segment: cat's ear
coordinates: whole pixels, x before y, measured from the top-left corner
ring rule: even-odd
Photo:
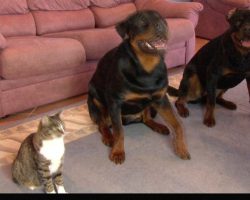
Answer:
[[[60,111],[54,115],[55,117],[60,118],[61,118],[62,112],[63,111]]]
[[[48,116],[44,116],[41,120],[41,124],[44,126],[48,126],[50,121]]]

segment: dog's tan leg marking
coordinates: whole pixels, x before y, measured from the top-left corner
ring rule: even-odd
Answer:
[[[185,105],[187,101],[186,97],[179,97],[175,103],[176,108],[180,116],[185,118],[189,116],[189,111],[187,107]]]
[[[183,130],[181,126],[179,120],[178,122],[177,117],[174,112],[171,105],[167,99],[168,98],[164,98],[164,103],[159,105],[160,104],[154,104],[154,107],[160,115],[165,121],[167,123],[169,123],[174,130],[173,135],[174,133],[173,143],[176,154],[182,159],[186,159],[185,160],[192,158],[191,157],[187,149],[187,147],[184,141],[184,137]]]
[[[195,74],[191,76],[189,80],[189,87],[188,91],[187,100],[188,101],[196,100],[202,96],[203,90],[198,77],[197,74]]]
[[[98,123],[98,127],[100,134],[101,132],[102,138],[102,142],[106,145],[112,147],[113,145],[114,139],[109,127],[111,124],[110,119],[107,113],[107,111],[104,107],[98,100],[94,98],[93,100],[94,104],[98,107],[102,114],[101,120],[102,121]]]
[[[214,107],[215,109],[214,105],[210,105],[208,102],[206,105],[206,112],[205,114],[203,123],[209,127],[211,127],[215,126],[216,122],[214,116]]]
[[[111,105],[110,110],[110,117],[112,124],[113,136],[114,142],[109,156],[110,160],[114,162],[116,164],[122,164],[125,160],[124,141],[124,132],[122,124],[121,110],[118,106],[118,105],[113,104],[115,105]]]
[[[187,107],[185,106],[186,102],[193,100],[196,100],[202,96],[202,94],[203,90],[198,77],[197,74],[195,74],[191,76],[188,81],[189,81],[188,86],[189,84],[188,92],[187,96],[185,96],[179,97],[175,103],[175,105],[180,116],[185,118],[189,116],[189,111]]]
[[[123,130],[116,129],[118,128],[113,128],[114,138],[114,144],[113,146],[109,157],[111,161],[112,161],[116,164],[122,164],[125,160],[124,142],[124,135]]]
[[[169,133],[169,129],[165,126],[154,121],[151,117],[150,112],[150,108],[146,108],[143,113],[142,116],[143,114],[143,123],[154,131],[159,133],[161,134],[168,135]]]
[[[98,128],[102,136],[102,142],[107,146],[112,147],[114,142],[113,136],[111,132],[109,127],[104,123],[104,124],[99,125],[99,127]]]

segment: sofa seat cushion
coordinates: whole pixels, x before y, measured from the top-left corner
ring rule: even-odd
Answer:
[[[0,50],[6,48],[7,44],[5,37],[1,34],[1,31],[0,34]]]
[[[82,45],[76,40],[70,39],[38,37],[34,36],[30,36],[28,37],[13,37],[7,38],[8,47],[1,52],[0,63],[0,76],[5,79],[18,79],[26,77],[48,74],[70,69],[77,68],[85,62],[86,58],[85,51]]]
[[[191,38],[195,35],[194,28],[192,22],[186,19],[178,18],[169,18],[165,21],[167,21],[169,28],[169,40],[168,45],[169,47],[174,46],[179,43],[179,44],[182,43],[184,44]]]
[[[84,30],[74,31],[69,31],[43,35],[48,37],[65,38],[63,37],[76,39],[79,41],[83,44],[86,54],[86,59],[89,60],[94,60],[99,59],[107,52],[113,48],[119,45],[119,44],[122,40],[116,31],[114,27],[110,27],[112,28],[100,28]]]
[[[18,79],[14,79],[2,80],[1,83],[1,89],[2,91],[6,91],[27,86],[34,84],[38,84],[43,82],[47,82],[52,80],[61,79],[59,78],[74,76],[81,73],[89,73],[94,72],[94,71],[96,68],[96,62],[87,62],[83,64],[80,67],[72,69],[60,71],[54,72],[56,73],[47,74],[36,76],[32,76]],[[81,87],[81,85],[78,86]]]

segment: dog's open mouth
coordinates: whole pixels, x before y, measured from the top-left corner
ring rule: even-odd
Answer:
[[[138,44],[140,48],[144,51],[151,53],[160,52],[165,51],[167,46],[167,41],[164,39],[155,39],[157,40],[143,41],[138,41]]]
[[[233,36],[233,40],[237,43],[239,43],[237,44],[244,48],[250,49],[250,41],[249,37],[240,37],[235,34],[231,35]]]
[[[167,46],[167,41],[162,39],[158,40],[157,40],[146,42],[147,47],[151,49],[161,50],[165,50]]]
[[[241,40],[240,42],[242,46],[246,48],[250,48],[250,40]]]

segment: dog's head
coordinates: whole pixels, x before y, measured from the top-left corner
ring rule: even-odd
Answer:
[[[239,46],[244,49],[250,50],[250,10],[248,9],[233,9],[235,10],[231,10],[228,15],[228,20],[230,24],[233,33],[232,35],[234,40],[237,44]]]
[[[160,14],[155,11],[146,10],[144,11],[140,11],[130,16],[125,20],[116,26],[116,29],[120,36],[124,39],[128,38],[132,46],[137,49],[145,53],[153,54],[157,54],[162,53],[165,51],[168,38],[168,27],[166,22],[160,15]]]

